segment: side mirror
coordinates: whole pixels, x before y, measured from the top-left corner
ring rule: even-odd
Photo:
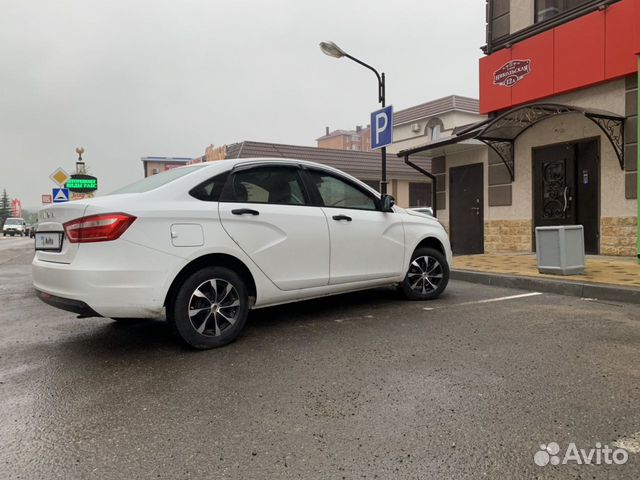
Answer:
[[[391,211],[392,208],[395,204],[395,199],[393,196],[389,195],[382,195],[381,198],[381,207],[382,211]]]

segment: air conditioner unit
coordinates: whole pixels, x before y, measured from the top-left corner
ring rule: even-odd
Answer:
[[[420,125],[419,123],[415,123],[411,124],[411,130],[416,133],[420,131],[421,130]]]

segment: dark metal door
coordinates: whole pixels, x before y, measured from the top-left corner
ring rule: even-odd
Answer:
[[[599,193],[600,189],[599,172],[599,142],[595,140],[582,143],[576,144],[577,162],[576,201],[576,218],[577,224],[583,225],[584,232],[585,252],[591,254],[599,254]]]
[[[534,214],[535,226],[570,225],[575,224],[576,219],[574,203],[575,187],[575,150],[573,145],[567,144],[557,146],[547,147],[534,150]]]
[[[483,226],[484,216],[483,207],[484,203],[483,196],[483,164],[473,164],[449,169],[450,181],[450,238],[453,254],[477,254],[484,253],[484,231]]]
[[[599,161],[598,157],[599,145],[597,141],[578,142],[535,149],[533,154],[534,170],[534,226],[571,225],[583,225],[585,248],[586,253],[597,254],[599,249]]]

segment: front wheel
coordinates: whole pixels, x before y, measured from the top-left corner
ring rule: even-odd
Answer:
[[[407,299],[414,300],[428,300],[437,298],[445,289],[448,283],[449,277],[449,266],[445,256],[439,251],[432,248],[418,248],[413,254],[408,271],[400,287]]]
[[[185,279],[168,307],[168,320],[182,341],[194,348],[201,349],[208,349],[223,346],[236,339],[246,324],[249,307],[248,295],[246,287],[240,276],[233,271],[223,267],[206,267],[195,272]]]

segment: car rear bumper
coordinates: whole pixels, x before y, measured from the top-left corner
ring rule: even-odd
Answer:
[[[36,294],[40,300],[59,309],[75,313],[82,317],[99,317],[101,316],[85,303],[81,301],[56,296],[40,291],[36,289]]]
[[[33,284],[42,300],[56,307],[84,315],[85,304],[94,315],[115,318],[157,318],[163,315],[167,279],[170,273],[175,270],[182,259],[131,244],[118,246],[116,241],[103,244],[84,244],[71,263],[61,263],[40,259],[36,256],[32,262]],[[76,312],[79,308],[82,312]]]

